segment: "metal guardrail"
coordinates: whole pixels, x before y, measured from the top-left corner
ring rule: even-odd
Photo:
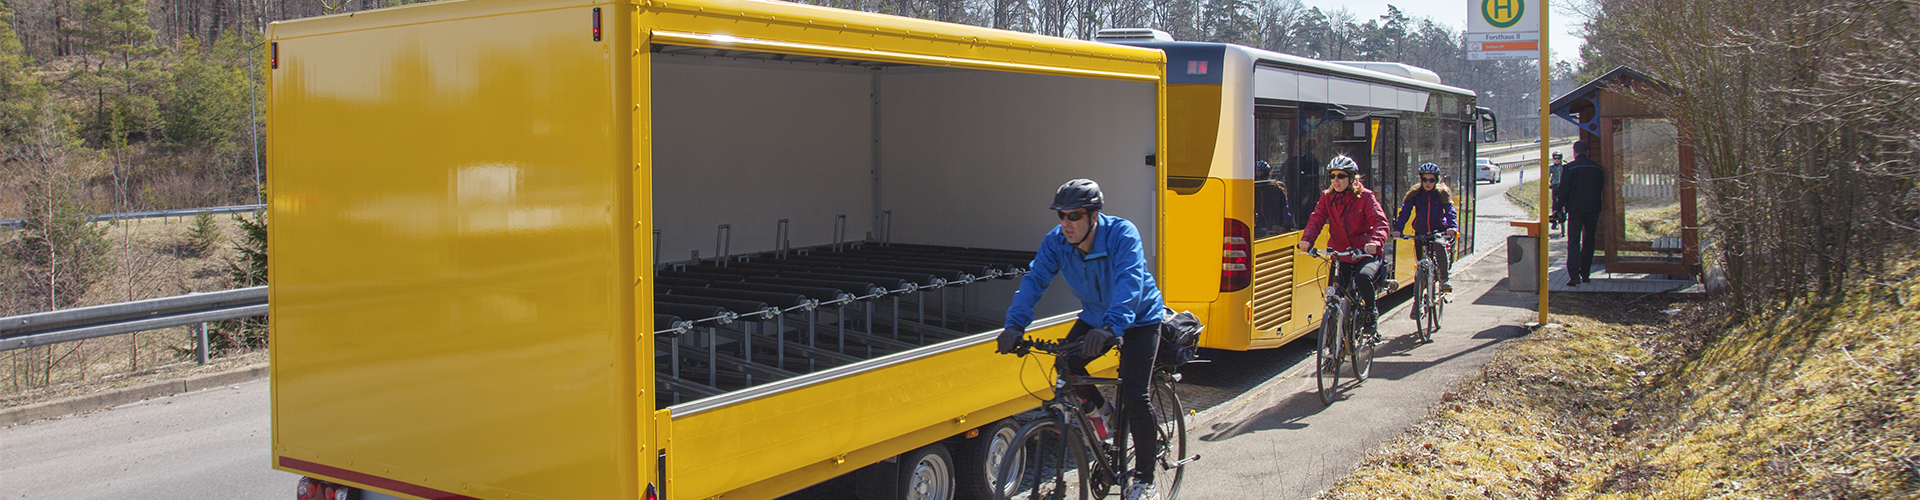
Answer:
[[[246,205],[167,210],[94,215],[87,218],[91,222],[152,218],[185,217],[195,216],[200,213],[221,214],[255,212],[265,210],[265,205],[260,204]],[[11,219],[9,220],[0,220],[0,228],[13,229],[20,229],[24,227],[27,219]]]
[[[1540,143],[1533,141],[1529,141],[1522,143],[1499,143],[1487,145],[1492,147],[1478,149],[1477,153],[1481,157],[1501,156],[1518,152],[1538,150]],[[1554,146],[1570,144],[1576,139],[1571,137],[1551,138],[1549,143]]]
[[[206,359],[206,323],[262,315],[268,312],[267,285],[209,293],[197,293],[178,296],[20,315],[0,318],[0,351],[12,350],[171,327],[201,324],[198,339],[197,357],[202,364]]]

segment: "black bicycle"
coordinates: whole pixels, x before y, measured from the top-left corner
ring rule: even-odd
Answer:
[[[1316,355],[1316,376],[1319,396],[1324,405],[1330,405],[1336,398],[1343,358],[1347,358],[1355,381],[1365,381],[1369,376],[1376,339],[1364,338],[1360,328],[1371,313],[1365,306],[1366,302],[1353,287],[1342,286],[1348,279],[1340,270],[1342,266],[1332,265],[1333,258],[1344,257],[1357,258],[1365,255],[1359,250],[1335,251],[1328,249],[1310,248],[1303,254],[1315,257],[1327,257],[1324,266],[1331,266],[1330,281],[1324,292],[1325,306],[1319,333],[1319,345]]]
[[[1113,442],[1098,439],[1091,431],[1093,424],[1081,410],[1085,401],[1071,388],[1083,386],[1118,387],[1120,379],[1075,376],[1068,367],[1067,354],[1080,352],[1080,342],[1023,339],[1013,353],[1022,356],[1034,351],[1055,355],[1053,397],[1042,402],[1043,417],[1025,424],[1014,437],[1012,446],[995,475],[995,491],[1000,498],[1036,500],[1097,499],[1120,495],[1131,473],[1133,451],[1129,437],[1123,398],[1115,398]],[[1160,451],[1156,459],[1155,483],[1165,500],[1176,498],[1186,464],[1200,458],[1186,455],[1185,413],[1172,386],[1181,376],[1156,365],[1150,385],[1150,403],[1154,410]]]
[[[1433,335],[1438,333],[1445,306],[1452,299],[1442,289],[1440,267],[1450,256],[1446,248],[1450,248],[1452,240],[1442,234],[1434,233],[1414,236],[1399,236],[1395,239],[1413,239],[1416,243],[1416,252],[1419,256],[1416,282],[1415,303],[1410,316],[1416,323],[1416,340],[1421,343],[1431,343]],[[1437,243],[1440,248],[1433,248]]]

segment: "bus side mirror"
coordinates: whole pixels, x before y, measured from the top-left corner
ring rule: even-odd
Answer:
[[[1498,141],[1498,123],[1497,116],[1493,113],[1491,109],[1483,107],[1476,107],[1475,112],[1477,125],[1482,129],[1482,142],[1491,143]]]

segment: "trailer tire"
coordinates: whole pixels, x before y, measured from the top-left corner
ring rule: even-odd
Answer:
[[[911,500],[953,500],[955,491],[955,470],[953,458],[946,445],[939,443],[935,443],[900,456],[899,463],[899,475],[900,498]]]
[[[961,442],[955,464],[957,498],[965,500],[995,500],[999,497],[993,494],[994,477],[1001,462],[1013,445],[1012,441],[1018,433],[1018,423],[1011,419],[1004,419],[983,427],[980,436]]]

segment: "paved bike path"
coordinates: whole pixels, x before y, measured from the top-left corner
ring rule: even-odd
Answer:
[[[1507,292],[1500,282],[1507,276],[1503,250],[1455,271],[1453,302],[1448,305],[1442,330],[1432,344],[1416,345],[1410,335],[1416,330],[1404,307],[1391,311],[1380,325],[1387,341],[1378,348],[1370,379],[1355,386],[1344,376],[1342,398],[1329,406],[1318,400],[1310,357],[1253,393],[1201,415],[1189,429],[1189,449],[1203,458],[1189,465],[1180,498],[1295,499],[1310,497],[1353,469],[1369,450],[1420,420],[1452,384],[1477,372],[1501,342],[1528,333],[1522,325],[1535,318],[1536,295]]]

